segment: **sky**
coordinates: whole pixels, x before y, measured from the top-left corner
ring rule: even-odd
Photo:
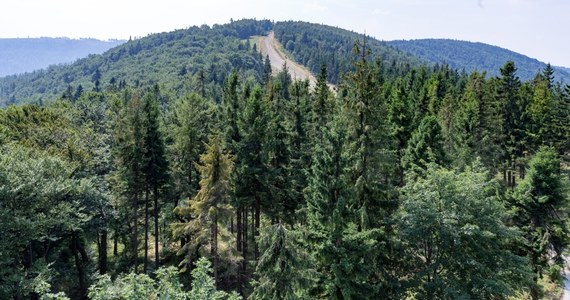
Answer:
[[[232,19],[251,18],[277,20],[298,20],[335,26],[366,34],[382,40],[432,38],[446,38],[487,43],[509,49],[557,66],[570,67],[570,0],[322,0],[162,0],[158,1],[132,0],[2,0],[0,7],[0,38],[29,37],[59,37],[113,39],[127,39],[131,37],[142,37],[149,34],[185,28],[195,25],[228,23]]]

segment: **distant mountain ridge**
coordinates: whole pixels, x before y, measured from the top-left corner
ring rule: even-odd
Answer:
[[[244,78],[253,78],[260,83],[265,73],[264,58],[250,38],[262,36],[273,30],[276,38],[294,61],[304,66],[314,74],[318,74],[322,65],[326,66],[329,81],[334,84],[341,83],[346,72],[352,70],[354,56],[352,52],[356,39],[371,49],[371,59],[380,61],[382,76],[395,76],[394,72],[404,72],[412,68],[447,64],[458,75],[460,70],[486,72],[490,76],[498,75],[499,70],[508,60],[514,60],[518,69],[517,75],[523,80],[531,80],[546,64],[515,52],[486,44],[434,39],[426,40],[384,42],[352,31],[330,26],[298,21],[273,22],[268,20],[245,19],[220,25],[194,27],[156,34],[126,42],[97,55],[91,55],[66,65],[58,65],[23,74],[0,77],[0,105],[48,101],[58,98],[75,90],[113,89],[124,84],[139,88],[161,85],[179,95],[198,89],[219,101],[222,93],[220,86],[230,72],[237,71]],[[556,67],[555,79],[570,83],[570,70]]]
[[[497,76],[501,67],[509,60],[514,61],[518,70],[517,75],[523,80],[532,80],[536,74],[546,67],[546,63],[513,51],[496,46],[482,43],[447,39],[419,39],[417,40],[398,40],[385,42],[389,45],[402,51],[418,57],[431,63],[446,64],[453,68],[470,72],[477,71],[481,72],[485,71],[489,76]],[[566,83],[570,83],[570,69],[562,67],[554,67],[556,81],[560,80]]]
[[[20,74],[46,68],[51,65],[71,63],[80,58],[86,57],[91,54],[100,54],[125,42],[122,40],[115,40],[103,41],[95,39],[85,39],[53,38],[44,37],[40,38],[0,38],[0,77],[15,74]]]

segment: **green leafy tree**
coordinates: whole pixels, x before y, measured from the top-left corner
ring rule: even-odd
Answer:
[[[146,299],[169,300],[190,300],[219,299],[238,300],[242,298],[235,293],[227,293],[223,291],[217,291],[214,279],[209,275],[212,271],[210,262],[206,258],[202,258],[197,261],[196,267],[192,272],[192,289],[187,292],[183,290],[178,278],[178,272],[175,267],[161,268],[156,271],[156,281],[145,274],[136,274],[132,273],[121,275],[116,279],[112,281],[110,276],[106,275],[100,276],[95,283],[89,290],[89,297],[93,300],[133,300]]]
[[[67,266],[73,270],[72,274],[77,283],[75,287],[78,297],[84,297],[88,283],[87,273],[90,259],[85,250],[84,235],[89,229],[88,225],[92,217],[87,208],[94,203],[100,195],[90,180],[75,177],[76,166],[69,162],[41,151],[11,144],[0,147],[0,228],[2,232],[0,262],[0,298],[15,298],[27,296],[34,292],[32,281],[45,269],[46,265],[56,261],[62,251],[69,253],[76,264]],[[58,276],[66,276],[59,270],[53,270]]]
[[[511,253],[511,245],[519,236],[515,228],[507,225],[507,210],[496,195],[498,187],[495,183],[487,181],[488,175],[477,166],[459,173],[441,168],[434,164],[428,164],[425,176],[409,182],[402,190],[402,205],[399,220],[401,235],[411,260],[411,265],[409,282],[412,287],[408,291],[414,298],[431,299],[482,299],[505,298],[523,287],[529,275],[529,270],[525,266],[525,258]]]

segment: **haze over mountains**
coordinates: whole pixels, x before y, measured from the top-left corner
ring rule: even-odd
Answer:
[[[83,39],[53,38],[43,37],[41,38],[10,38],[0,39],[0,77],[4,76],[29,72],[45,68],[51,65],[71,63],[80,58],[86,57],[91,54],[100,54],[108,50],[125,42],[122,40],[115,40],[103,41],[95,39]]]
[[[204,68],[214,82],[224,79],[226,73],[235,68],[245,71],[261,68],[257,55],[246,50],[253,46],[247,40],[253,36],[266,34],[270,30],[275,31],[276,38],[295,61],[308,68],[313,74],[317,74],[322,62],[326,63],[331,83],[336,84],[351,67],[350,59],[354,40],[363,39],[361,34],[335,27],[294,21],[272,23],[268,21],[252,22],[237,21],[229,24],[197,27],[152,35],[128,42],[114,41],[105,42],[91,39],[78,40],[45,38],[37,39],[0,39],[0,76],[32,71],[51,65],[71,62],[81,57],[85,57],[71,64],[56,66],[26,74],[8,76],[0,79],[0,104],[23,102],[31,102],[59,97],[70,87],[94,88],[95,82],[94,77],[99,77],[103,86],[112,80],[124,80],[132,84],[162,83],[171,84],[187,72],[194,74]],[[500,68],[509,60],[514,61],[518,70],[517,75],[523,80],[530,80],[545,67],[545,63],[511,51],[487,44],[438,39],[387,42],[366,38],[373,55],[382,60],[385,65],[405,65],[416,67],[423,65],[446,64],[457,70],[486,72],[488,76],[496,76]],[[567,68],[556,67],[554,76],[557,81],[570,82],[570,73]],[[104,53],[86,57],[89,53]]]

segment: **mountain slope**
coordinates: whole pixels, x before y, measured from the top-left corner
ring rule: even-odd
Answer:
[[[276,22],[273,29],[278,40],[297,62],[305,66],[314,74],[318,73],[323,62],[327,66],[329,81],[334,84],[338,84],[342,75],[352,68],[351,60],[354,58],[352,52],[356,40],[366,42],[366,46],[371,49],[372,59],[380,58],[386,72],[422,65],[424,61],[412,55],[397,50],[384,42],[364,36],[358,33],[330,26],[296,21]]]
[[[125,42],[121,40],[102,41],[94,39],[45,38],[17,38],[13,39],[0,39],[0,77],[10,75],[23,73],[41,69],[55,64],[70,63],[80,58],[86,57],[90,54],[100,54],[108,50]]]
[[[445,64],[449,64],[451,68],[464,69],[468,72],[477,71],[481,72],[486,71],[489,76],[497,76],[501,67],[509,60],[514,61],[518,69],[517,75],[523,80],[532,80],[536,74],[545,68],[546,64],[537,60],[515,52],[495,46],[482,43],[477,43],[445,39],[422,39],[418,40],[400,40],[387,42],[387,44],[407,53],[411,54],[432,63]],[[555,73],[556,79],[568,83],[570,82],[570,72],[564,68],[555,67]]]
[[[124,83],[137,87],[147,87],[156,84],[164,84],[168,88],[183,93],[192,78],[187,75],[195,75],[200,71],[203,75],[203,84],[210,89],[209,83],[221,83],[231,70],[237,70],[246,76],[261,77],[263,70],[261,55],[253,50],[247,39],[251,35],[265,35],[273,25],[270,21],[242,20],[223,25],[192,27],[187,29],[150,35],[141,39],[133,40],[111,49],[101,55],[92,55],[69,65],[51,67],[31,73],[0,78],[0,105],[10,103],[35,102],[57,98],[69,89],[77,89],[80,85],[84,91],[96,88],[95,83],[99,82],[100,88],[110,88],[114,85]]]
[[[101,88],[110,88],[114,85],[124,83],[137,87],[147,87],[158,83],[180,94],[192,90],[189,85],[193,84],[195,91],[197,78],[202,78],[207,91],[218,99],[221,93],[219,85],[232,70],[236,70],[245,77],[252,76],[260,80],[264,71],[262,56],[250,43],[249,38],[253,36],[266,36],[272,29],[278,41],[284,46],[288,56],[314,74],[318,73],[323,61],[327,66],[330,82],[334,84],[339,82],[341,75],[352,68],[352,51],[355,40],[364,40],[363,36],[353,32],[329,26],[294,21],[273,23],[267,20],[241,20],[222,25],[196,27],[165,33],[155,34],[120,45],[100,55],[93,55],[66,66],[55,66],[28,74],[0,78],[0,105],[12,103],[37,102],[61,97],[63,93],[80,87],[84,90],[96,89],[95,82]],[[372,54],[370,59],[381,58],[385,72],[422,64],[421,60],[390,47],[378,40],[366,38],[366,43]]]

